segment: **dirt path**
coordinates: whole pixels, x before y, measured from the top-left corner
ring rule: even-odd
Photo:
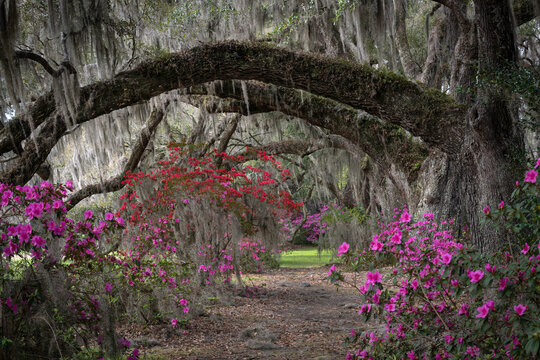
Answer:
[[[338,292],[334,286],[323,280],[328,268],[311,268],[309,269],[282,269],[257,276],[252,282],[261,289],[261,295],[254,298],[234,296],[231,305],[216,305],[208,309],[207,316],[195,319],[187,332],[156,326],[147,328],[139,335],[156,338],[158,345],[143,351],[145,354],[168,359],[344,359],[347,351],[343,344],[344,339],[352,329],[357,330],[365,326],[357,314],[359,298],[351,288],[340,288]]]

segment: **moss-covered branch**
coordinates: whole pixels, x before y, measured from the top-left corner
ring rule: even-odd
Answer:
[[[293,89],[275,86],[253,81],[248,81],[244,85],[249,95],[248,100],[251,114],[276,111],[305,120],[311,124],[328,129],[333,133],[339,135],[348,140],[369,156],[384,169],[389,167],[392,162],[408,174],[422,162],[428,154],[428,149],[424,144],[413,140],[411,136],[397,126],[383,121],[362,111],[353,108],[330,99]],[[206,86],[193,87],[187,91],[191,94],[180,99],[196,106],[204,106],[207,112],[236,112],[247,116],[248,110],[244,100],[241,85],[235,81],[225,81]],[[224,99],[204,101],[192,94],[206,95],[211,94]],[[323,147],[331,147],[344,148],[344,142],[339,145],[333,136],[333,145]],[[299,154],[306,153],[299,148]]]
[[[430,146],[436,146],[449,153],[455,153],[459,150],[463,133],[465,109],[450,98],[438,92],[426,89],[395,74],[377,71],[367,66],[317,55],[296,52],[259,43],[222,42],[217,44],[203,45],[175,54],[148,61],[133,69],[119,74],[111,80],[92,84],[81,88],[79,112],[75,121],[79,124],[121,108],[141,102],[167,91],[180,88],[186,88],[210,81],[234,79],[257,80],[281,86],[305,90],[317,95],[341,102],[404,128],[412,134],[421,138]],[[9,183],[25,183],[29,179],[28,174],[32,174],[43,160],[66,129],[52,115],[56,111],[53,96],[49,94],[37,100],[27,116],[15,119],[14,124],[6,127],[7,131],[13,130],[10,138],[5,129],[0,143],[0,152],[4,153],[28,136],[28,120],[31,115],[35,126],[49,119],[40,133],[34,145],[27,141],[27,147],[12,169],[2,174],[0,180]],[[361,119],[349,119],[350,123],[363,121]],[[42,134],[47,134],[48,139],[42,139]],[[355,125],[348,131],[355,131]]]

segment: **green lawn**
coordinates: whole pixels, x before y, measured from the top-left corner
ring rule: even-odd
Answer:
[[[331,256],[331,252],[327,251],[323,251],[319,257],[318,249],[313,247],[307,247],[290,251],[282,254],[280,259],[280,263],[281,267],[290,268],[320,267],[326,265],[330,263]]]

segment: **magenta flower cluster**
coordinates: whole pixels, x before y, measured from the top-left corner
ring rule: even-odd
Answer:
[[[505,253],[491,255],[483,254],[456,240],[451,230],[452,222],[436,223],[432,214],[424,214],[422,220],[414,222],[406,208],[402,211],[396,209],[395,221],[384,226],[382,232],[373,237],[368,253],[359,256],[388,257],[394,258],[397,264],[392,270],[367,272],[365,282],[357,288],[364,302],[358,313],[366,320],[378,316],[386,325],[384,333],[363,332],[359,333],[353,331],[350,340],[358,346],[357,350],[348,354],[348,359],[379,359],[391,357],[408,359],[475,359],[484,358],[527,359],[534,358],[538,351],[540,337],[539,296],[536,288],[540,282],[537,269],[540,264],[540,243],[525,246],[521,252],[513,254]],[[340,279],[334,266],[329,272],[331,279]],[[356,261],[352,253],[346,258],[352,262]]]

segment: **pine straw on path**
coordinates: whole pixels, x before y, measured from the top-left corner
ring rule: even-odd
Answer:
[[[123,334],[127,336],[150,337],[157,340],[159,345],[142,351],[147,359],[344,359],[348,349],[344,345],[344,340],[351,330],[364,331],[369,329],[357,313],[360,301],[354,289],[342,287],[336,292],[336,287],[323,279],[328,271],[328,267],[321,268],[281,269],[255,276],[253,283],[263,289],[261,295],[254,298],[235,296],[231,305],[217,304],[208,309],[206,316],[194,319],[186,333],[179,329],[172,329],[170,325],[152,326],[138,329],[136,334]],[[249,335],[256,336],[250,339]]]

